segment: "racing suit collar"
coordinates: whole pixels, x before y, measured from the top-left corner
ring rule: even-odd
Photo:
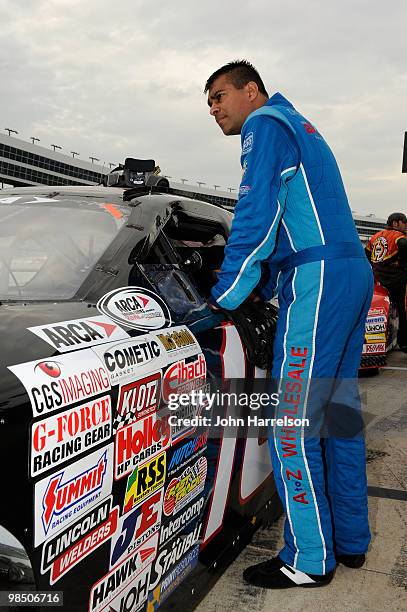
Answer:
[[[293,108],[293,105],[279,92],[277,92],[271,96],[265,104],[265,105],[269,106],[276,105],[280,105],[289,106]]]

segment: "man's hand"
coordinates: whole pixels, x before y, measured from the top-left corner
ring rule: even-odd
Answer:
[[[212,300],[214,299],[210,297],[206,300],[208,306],[212,311],[216,313],[220,313],[222,309],[220,308],[215,300]]]

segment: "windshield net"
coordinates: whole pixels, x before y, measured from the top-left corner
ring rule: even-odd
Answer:
[[[127,219],[122,209],[111,205],[96,204],[92,206],[72,202],[72,206],[49,204],[14,203],[10,204],[3,201],[0,205],[0,300],[50,300],[69,299],[74,296],[101,256]]]

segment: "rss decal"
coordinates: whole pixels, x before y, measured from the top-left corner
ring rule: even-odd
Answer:
[[[82,518],[67,529],[59,533],[52,539],[45,542],[43,547],[41,573],[45,573],[50,570],[50,585],[55,584],[58,580],[110,538],[117,531],[119,512],[118,505],[111,510],[111,496],[98,505]]]
[[[35,484],[34,503],[34,546],[37,546],[74,521],[104,498],[111,494],[113,478],[113,446],[112,444],[91,454],[44,479]]]
[[[188,552],[200,542],[202,524],[201,523],[196,526],[194,530],[184,537],[179,537],[159,553],[153,565],[153,569],[150,582],[149,590],[155,589],[157,585],[161,582],[162,577],[166,575]]]
[[[113,427],[115,431],[120,428],[134,421],[139,420],[157,411],[160,402],[161,394],[161,371],[120,386],[117,408],[117,413],[115,417]]]
[[[171,437],[171,431],[169,423],[168,416],[160,417],[155,413],[148,417],[119,429],[116,433],[115,440],[115,479],[117,480],[129,474],[137,467],[142,465],[157,455],[169,446]]]
[[[61,353],[74,350],[81,349],[85,347],[123,339],[128,339],[128,333],[111,321],[108,317],[102,315],[97,317],[79,319],[42,326],[29,327],[28,329]]]
[[[108,574],[92,587],[89,602],[89,612],[136,612],[147,599],[151,568],[151,563],[154,557],[151,552],[147,549],[140,553],[136,553],[124,561],[122,565]],[[141,565],[143,569],[139,570],[140,564],[140,556],[142,553],[144,560]]]
[[[99,399],[92,400],[83,405],[68,410],[57,415],[52,415],[44,420],[34,422],[31,431],[31,476],[36,476],[77,456],[110,438],[112,431],[111,397],[107,395]]]
[[[120,518],[117,531],[111,542],[110,561],[110,568],[112,568],[124,559],[128,555],[133,553],[146,543],[154,534],[158,534],[161,525],[162,505],[163,498],[162,489],[151,496],[139,506]]]
[[[30,399],[34,417],[44,416],[64,407],[89,398],[100,393],[108,391],[111,387],[108,372],[95,354],[89,348],[75,353],[71,353],[46,360],[38,360],[8,367],[17,376],[24,386]]]
[[[188,465],[179,477],[172,478],[168,485],[164,496],[163,511],[166,516],[170,516],[176,514],[203,491],[207,473],[207,461],[206,457],[202,456],[192,465]]]
[[[160,488],[164,485],[166,474],[166,453],[164,452],[144,465],[134,470],[128,478],[123,506],[123,514],[129,511],[152,493]]]

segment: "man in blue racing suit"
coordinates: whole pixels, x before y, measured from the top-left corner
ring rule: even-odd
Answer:
[[[241,135],[241,163],[243,172],[235,214],[222,265],[210,302],[213,308],[236,309],[256,287],[264,301],[270,299],[277,290],[280,309],[274,346],[272,376],[279,382],[280,400],[276,417],[287,415],[303,420],[310,416],[317,425],[327,407],[334,415],[334,421],[341,426],[349,417],[359,424],[357,435],[307,435],[305,425],[297,427],[274,427],[269,442],[276,485],[286,513],[284,534],[285,544],[277,557],[246,569],[243,575],[246,581],[259,587],[276,588],[323,586],[331,581],[338,561],[351,568],[363,565],[370,538],[368,522],[365,447],[360,425],[360,401],[357,388],[357,375],[364,336],[365,320],[372,299],[373,277],[355,228],[339,170],[332,152],[318,130],[278,92],[269,98],[260,76],[250,63],[244,60],[225,65],[211,75],[205,86],[211,114],[226,135]],[[265,265],[268,278],[259,282]]]

